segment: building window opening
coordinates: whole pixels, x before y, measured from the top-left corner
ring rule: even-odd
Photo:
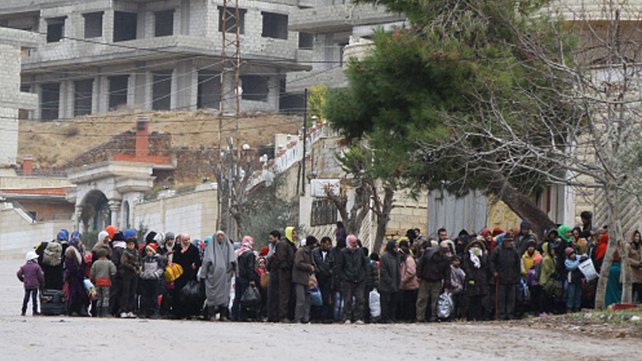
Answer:
[[[155,37],[169,36],[173,35],[174,31],[174,10],[167,10],[163,11],[155,12]]]
[[[53,120],[58,119],[59,114],[60,96],[60,83],[47,83],[41,85],[41,120]]]
[[[116,11],[114,14],[114,28],[113,41],[116,42],[124,41],[133,40],[137,38],[137,14],[135,13],[122,12]]]
[[[299,39],[298,48],[304,50],[313,50],[314,35],[310,33],[300,32],[299,33]]]
[[[115,76],[109,77],[109,109],[114,110],[122,106],[127,104],[128,90],[128,83],[129,75],[121,75],[119,76]]]
[[[84,20],[84,38],[98,38],[102,37],[103,21],[103,12],[95,12],[91,13],[83,14]]]
[[[198,78],[198,90],[197,109],[219,109],[220,95],[220,73],[216,73],[211,71],[199,71]]]
[[[153,82],[152,91],[153,95],[152,110],[170,110],[171,104],[171,93],[172,71],[166,71],[164,72],[159,72],[153,73]]]
[[[91,114],[92,110],[93,83],[93,79],[88,79],[84,80],[74,81],[74,116],[78,116],[87,115]]]
[[[265,77],[254,75],[247,75],[241,77],[242,85],[242,99],[247,100],[257,101],[261,101],[266,102],[268,99],[269,88],[268,85],[268,81]]]
[[[227,13],[222,7],[218,6],[219,14],[219,32],[223,32],[223,20],[225,17],[226,23],[225,25],[227,33],[235,33],[237,28],[237,23],[234,9],[228,8]],[[238,20],[239,32],[240,34],[244,34],[244,23],[245,15],[247,11],[246,9],[239,9],[239,22]]]
[[[281,39],[288,39],[288,15],[279,14],[267,12],[262,12],[263,22],[262,38],[263,37]]]
[[[60,17],[56,18],[51,18],[46,20],[47,26],[47,38],[46,36],[47,43],[51,43],[58,42],[62,40],[64,36],[65,17]]]

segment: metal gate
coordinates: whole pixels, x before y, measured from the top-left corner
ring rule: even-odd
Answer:
[[[430,192],[428,198],[428,217],[427,230],[425,234],[436,237],[437,230],[444,227],[453,238],[463,229],[469,232],[477,232],[486,227],[488,214],[488,203],[487,198],[477,191],[471,192],[466,196],[458,198],[444,190],[436,190]]]

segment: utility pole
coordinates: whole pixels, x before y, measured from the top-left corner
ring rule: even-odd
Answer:
[[[301,195],[305,197],[306,181],[306,163],[307,129],[308,125],[307,124],[308,102],[308,90],[309,89],[305,88],[304,93],[304,103],[303,126],[303,143],[302,166],[302,187]]]
[[[218,167],[219,181],[226,183],[223,187],[219,186],[218,197],[218,212],[219,224],[224,223],[226,227],[225,232],[229,231],[231,221],[230,214],[230,203],[232,195],[233,181],[232,173],[237,171],[229,169],[229,177],[223,175],[225,163],[223,152],[223,118],[226,113],[226,107],[228,96],[226,76],[231,73],[234,79],[231,91],[234,97],[234,107],[230,112],[236,119],[236,145],[228,141],[228,157],[232,157],[229,166],[234,166],[233,155],[233,146],[237,146],[237,157],[240,151],[238,148],[240,139],[239,129],[240,101],[240,68],[241,64],[240,51],[240,13],[237,0],[223,0],[223,6],[221,18],[221,45],[220,74],[219,127],[218,145],[221,156]],[[221,191],[226,191],[226,201],[221,198]]]

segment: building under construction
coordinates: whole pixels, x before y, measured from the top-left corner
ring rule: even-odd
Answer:
[[[240,112],[260,111],[274,112],[284,107],[280,103],[289,101],[285,94],[286,73],[309,68],[296,62],[300,57],[299,34],[288,29],[289,15],[297,6],[297,1],[287,0],[251,1],[245,0],[229,1],[226,13],[223,0],[169,0],[159,1],[137,0],[3,0],[0,4],[0,26],[30,31],[38,34],[38,45],[23,53],[22,70],[22,91],[38,94],[37,109],[22,113],[32,119],[53,120],[125,109],[133,111],[220,109],[221,105],[226,113],[236,111],[236,94],[240,95]],[[239,58],[226,65],[221,54],[237,54]],[[224,31],[228,40],[222,40]]]

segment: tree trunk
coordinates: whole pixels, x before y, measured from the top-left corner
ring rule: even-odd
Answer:
[[[608,184],[605,188],[606,201],[608,213],[609,227],[609,240],[607,250],[604,257],[597,286],[595,300],[595,309],[602,310],[605,308],[606,302],[605,298],[607,285],[614,254],[618,247],[618,241],[624,238],[624,234],[621,222],[621,212],[620,195],[618,189],[610,190]]]
[[[633,303],[633,291],[631,275],[631,270],[628,258],[628,248],[624,242],[619,242],[618,250],[620,255],[621,263],[622,287],[622,303],[629,304]]]
[[[498,176],[489,184],[488,191],[500,199],[515,213],[521,218],[527,221],[531,224],[533,232],[542,239],[546,230],[556,227],[556,224],[550,219],[546,213],[539,208],[537,206],[528,195],[521,192],[508,183],[508,182],[503,176]]]
[[[390,214],[394,206],[394,190],[389,187],[384,187],[384,197],[383,204],[382,208],[377,216],[377,221],[376,234],[373,247],[371,252],[376,252],[380,254],[385,236],[387,225],[390,219]]]

